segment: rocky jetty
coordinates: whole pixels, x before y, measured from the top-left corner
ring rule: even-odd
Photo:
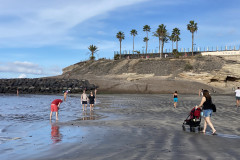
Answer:
[[[16,93],[18,88],[19,93],[28,94],[54,94],[63,93],[63,91],[70,90],[71,93],[78,93],[82,91],[84,89],[89,90],[97,88],[94,84],[90,84],[88,80],[67,79],[51,78],[42,78],[26,79],[21,78],[19,79],[0,79],[0,93]]]

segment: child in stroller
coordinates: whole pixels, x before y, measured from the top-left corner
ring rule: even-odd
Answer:
[[[195,106],[190,112],[186,120],[184,120],[182,127],[184,131],[186,130],[185,125],[189,125],[190,127],[190,132],[195,132],[195,127],[198,127],[198,131],[202,131],[200,130],[202,129],[200,125],[201,121],[201,109],[199,108],[195,109]]]

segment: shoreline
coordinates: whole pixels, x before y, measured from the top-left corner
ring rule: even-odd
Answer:
[[[217,112],[212,115],[212,122],[217,130],[218,136],[212,136],[209,126],[206,135],[196,132],[190,132],[187,127],[187,131],[182,131],[181,124],[193,107],[200,102],[200,98],[196,95],[182,95],[179,99],[178,108],[174,109],[171,95],[156,94],[152,95],[147,94],[143,95],[138,94],[129,96],[129,94],[124,95],[120,94],[118,95],[99,95],[100,103],[97,104],[94,113],[104,117],[96,120],[75,120],[59,123],[60,127],[70,126],[74,128],[84,128],[86,132],[86,136],[82,137],[78,137],[76,142],[72,143],[64,142],[62,144],[56,145],[54,150],[47,151],[43,157],[40,152],[37,157],[29,159],[41,160],[46,159],[67,159],[71,160],[84,159],[91,159],[95,160],[104,159],[217,159],[235,159],[240,156],[238,151],[239,145],[238,141],[240,138],[240,131],[238,118],[240,113],[234,109],[235,97],[221,95],[213,96],[213,100],[217,107]],[[89,110],[86,116],[90,116]]]

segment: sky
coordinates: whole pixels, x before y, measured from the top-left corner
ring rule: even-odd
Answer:
[[[0,78],[34,78],[59,75],[62,74],[62,69],[66,67],[82,61],[88,60],[90,55],[88,48],[92,44],[98,47],[98,51],[96,54],[96,59],[104,58],[113,59],[114,55],[114,51],[119,51],[119,41],[116,37],[117,32],[121,31],[125,33],[125,38],[122,42],[122,50],[132,50],[133,46],[133,38],[130,34],[131,29],[136,29],[138,34],[135,38],[135,49],[141,51],[145,49],[145,42],[142,41],[146,34],[143,30],[143,25],[148,25],[152,28],[149,34],[148,50],[156,50],[158,47],[158,38],[152,36],[160,24],[164,24],[169,34],[171,34],[173,28],[179,28],[181,41],[178,42],[178,48],[191,48],[192,38],[191,34],[187,29],[187,25],[191,19],[197,23],[198,29],[194,36],[194,43],[196,47],[214,47],[235,46],[238,50],[240,43],[240,0],[231,0],[227,1],[223,0],[66,0],[0,0]],[[172,43],[170,42],[165,44],[164,49],[168,50],[172,49]]]

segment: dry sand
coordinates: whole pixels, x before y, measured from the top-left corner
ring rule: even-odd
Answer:
[[[213,100],[217,107],[217,112],[213,114],[212,121],[217,131],[218,135],[212,135],[209,126],[206,134],[195,132],[190,132],[188,126],[186,131],[182,131],[182,124],[188,115],[190,111],[195,105],[200,103],[200,97],[197,95],[180,95],[177,109],[173,109],[173,100],[172,95],[125,95],[98,95],[99,102],[93,114],[88,113],[83,117],[84,121],[80,119],[68,122],[61,122],[58,126],[69,126],[80,127],[85,130],[87,134],[74,143],[64,143],[56,146],[47,152],[36,155],[27,159],[53,159],[64,160],[68,159],[73,160],[83,159],[100,160],[121,160],[123,159],[132,160],[179,159],[189,159],[193,160],[208,159],[240,159],[240,127],[239,123],[240,111],[238,112],[235,105],[235,99],[234,95],[212,95]]]

